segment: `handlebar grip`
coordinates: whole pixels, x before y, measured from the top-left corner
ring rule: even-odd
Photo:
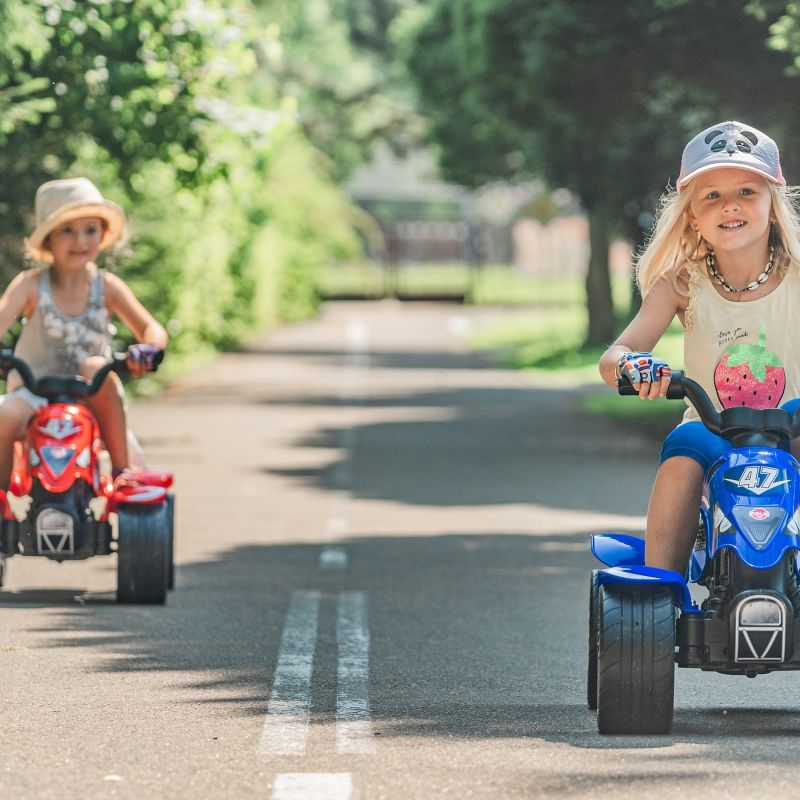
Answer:
[[[666,397],[668,399],[676,399],[680,400],[686,397],[685,387],[683,382],[684,374],[682,370],[675,370],[672,374],[670,384],[667,390]]]
[[[685,393],[683,382],[683,372],[679,370],[675,370],[672,374],[669,386],[666,395],[666,399],[684,399]],[[618,395],[623,396],[638,396],[639,392],[634,387],[627,376],[620,376],[617,380]]]
[[[127,361],[130,351],[114,354],[114,360],[115,364],[113,370],[121,375],[129,375],[130,371],[127,367]],[[153,353],[150,365],[150,372],[156,372],[163,360],[165,355],[165,349],[158,349]]]

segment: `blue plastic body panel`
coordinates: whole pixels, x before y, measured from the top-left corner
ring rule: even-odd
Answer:
[[[595,557],[604,564],[610,567],[644,565],[645,542],[641,538],[623,534],[609,533],[607,534],[596,534],[591,537],[591,549]]]
[[[698,581],[719,550],[730,547],[741,561],[755,569],[770,569],[787,557],[787,551],[800,551],[800,518],[793,523],[793,518],[800,507],[800,465],[787,451],[760,447],[734,448],[718,459],[707,473],[700,515],[706,534],[705,548],[693,551],[685,578],[677,572],[644,566],[644,540],[638,537],[614,533],[592,535],[591,552],[608,568],[597,571],[599,584],[609,586],[652,586],[659,583],[672,591],[677,606],[685,613],[702,613],[691,599],[688,583]]]
[[[787,550],[800,548],[800,537],[789,530],[788,525],[800,503],[800,465],[788,452],[777,449],[746,447],[732,450],[716,462],[710,470],[705,492],[709,510],[705,518],[707,538],[706,557],[711,560],[719,549],[727,547],[735,550],[741,560],[755,569],[769,569],[784,559]],[[779,522],[767,541],[757,542],[745,529],[741,518],[765,514],[781,517]],[[733,524],[728,530],[720,533],[714,529],[712,512],[716,505]]]
[[[603,586],[621,586],[633,588],[637,585],[650,588],[657,584],[661,585],[671,590],[676,604],[685,613],[697,613],[699,610],[692,600],[688,587],[683,577],[677,572],[642,565],[627,567],[613,567],[597,571],[598,585]]]

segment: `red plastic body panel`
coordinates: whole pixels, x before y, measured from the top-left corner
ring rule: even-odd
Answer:
[[[16,463],[11,482],[12,491],[30,490],[31,478],[35,473],[45,490],[56,493],[67,491],[77,479],[83,479],[97,490],[96,455],[101,446],[97,423],[87,408],[81,405],[56,403],[39,409],[29,425],[27,440],[22,450],[27,457]],[[30,448],[36,452],[38,462],[33,468],[30,464]]]
[[[152,470],[128,473],[127,479],[116,486],[110,475],[100,475],[98,468],[99,453],[104,447],[96,420],[86,406],[70,403],[54,403],[39,410],[29,425],[26,440],[16,445],[13,470],[10,483],[10,491],[17,496],[29,495],[35,477],[47,491],[55,493],[67,492],[77,480],[83,480],[91,486],[96,496],[104,497],[107,501],[99,519],[104,520],[122,504],[158,504],[166,501],[168,488],[173,484],[172,473]],[[0,511],[6,519],[14,519],[4,495],[0,499]]]

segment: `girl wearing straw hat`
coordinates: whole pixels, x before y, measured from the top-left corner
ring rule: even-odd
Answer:
[[[14,353],[30,365],[36,377],[54,375],[91,377],[110,355],[109,320],[115,315],[126,324],[138,342],[128,349],[128,367],[135,378],[151,371],[155,354],[167,346],[167,332],[145,308],[122,279],[96,267],[97,254],[113,247],[124,236],[125,214],[117,204],[105,199],[92,181],[82,177],[50,181],[39,187],[35,199],[35,229],[25,243],[27,255],[44,265],[20,272],[11,282],[0,298],[0,338],[21,315],[26,320]],[[129,464],[128,439],[122,386],[116,374],[111,373],[98,393],[88,402],[100,425],[115,475],[124,477]],[[0,488],[6,488],[12,470],[14,440],[22,438],[33,412],[47,402],[21,386],[17,374],[8,375],[8,393],[0,397]]]

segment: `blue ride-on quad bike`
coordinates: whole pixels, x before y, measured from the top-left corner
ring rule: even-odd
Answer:
[[[674,372],[667,397],[673,399],[689,398],[707,429],[730,441],[734,448],[714,462],[705,477],[697,538],[685,575],[644,565],[644,539],[620,534],[601,534],[592,536],[592,553],[607,567],[592,571],[590,589],[587,703],[597,713],[598,730],[605,734],[667,734],[672,724],[674,696],[674,665],[750,677],[776,670],[800,670],[800,465],[789,452],[790,441],[800,435],[800,412],[794,417],[786,409],[727,408],[718,413],[704,389],[680,372]],[[691,597],[689,583],[707,587],[708,595],[699,606]],[[622,378],[619,394],[636,394],[632,386]]]

